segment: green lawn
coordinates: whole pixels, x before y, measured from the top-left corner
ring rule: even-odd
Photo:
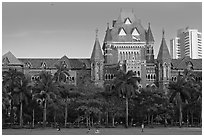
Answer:
[[[89,135],[87,134],[94,135],[201,135],[202,133],[202,128],[145,128],[143,133],[140,128],[127,128],[129,129],[121,128],[101,128],[99,129],[100,133],[95,133],[96,128],[92,128],[90,132],[88,134],[86,128],[76,129],[78,128],[73,129],[69,129],[69,128],[66,129],[62,128],[61,131],[57,131],[56,129],[46,128],[48,129],[2,129],[2,135]]]

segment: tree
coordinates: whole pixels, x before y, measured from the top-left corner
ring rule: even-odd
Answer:
[[[126,129],[128,126],[128,102],[130,98],[135,96],[138,86],[137,85],[137,81],[141,80],[140,79],[140,78],[134,76],[134,73],[131,71],[129,71],[126,73],[122,71],[119,71],[114,81],[114,84],[116,88],[115,88],[119,95],[119,97],[125,98],[126,106]]]
[[[35,88],[34,89],[36,93],[36,97],[41,101],[41,105],[43,106],[43,126],[46,127],[46,123],[47,107],[47,103],[50,101],[52,101],[57,98],[57,95],[59,95],[59,89],[58,85],[53,79],[53,77],[50,72],[47,72],[43,71],[39,74],[40,78],[40,79],[37,80],[35,84]]]
[[[19,121],[21,128],[23,124],[23,119],[22,115],[23,111],[23,102],[24,100],[26,104],[27,103],[27,99],[26,97],[28,93],[28,89],[29,85],[28,80],[27,80],[22,72],[18,71],[15,69],[9,69],[8,71],[4,71],[3,74],[3,84],[4,88],[7,92],[12,97],[11,104],[11,108],[13,108],[13,106],[20,105],[20,112]]]
[[[180,128],[182,126],[183,114],[182,116],[183,106],[185,104],[187,104],[191,96],[190,95],[191,91],[192,93],[193,86],[195,82],[195,79],[192,71],[187,69],[185,69],[183,73],[183,75],[182,75],[179,73],[178,77],[176,82],[172,82],[169,84],[169,88],[171,93],[170,99],[169,99],[171,103],[174,99],[175,100],[177,105],[178,105],[179,109],[179,124]]]

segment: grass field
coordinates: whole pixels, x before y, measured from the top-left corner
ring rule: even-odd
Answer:
[[[140,128],[127,128],[129,129],[121,128],[101,128],[99,129],[99,133],[95,133],[96,129],[94,128],[91,129],[89,133],[87,133],[87,129],[85,128],[78,129],[76,128],[72,129],[66,128],[67,129],[63,128],[59,131],[55,130],[57,129],[45,128],[47,129],[2,129],[2,135],[89,135],[87,134],[94,135],[202,135],[202,128],[145,128],[143,133]]]

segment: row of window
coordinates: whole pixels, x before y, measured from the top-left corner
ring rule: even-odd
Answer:
[[[156,79],[156,75],[154,74],[146,74],[147,81],[148,80],[155,80]]]
[[[67,79],[64,80],[64,82],[71,81],[69,82],[74,82],[75,81],[75,77],[69,76],[65,78]],[[31,76],[31,80],[34,81],[41,79],[40,78],[40,76]]]
[[[119,48],[132,48],[130,49],[137,48],[141,48],[143,46],[116,46]]]
[[[136,52],[120,52],[120,60],[124,60],[137,59],[140,57],[140,53],[138,51]]]
[[[105,74],[105,80],[111,80],[116,76],[114,74]]]

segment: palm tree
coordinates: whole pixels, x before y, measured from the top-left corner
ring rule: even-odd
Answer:
[[[43,126],[46,127],[46,123],[47,107],[47,102],[52,100],[52,99],[56,98],[56,97],[59,93],[58,94],[59,89],[57,83],[53,80],[53,76],[48,72],[43,71],[39,74],[40,78],[40,79],[37,80],[35,84],[35,88],[34,89],[36,93],[36,97],[40,99],[41,99],[43,107]]]
[[[119,71],[119,72],[116,77],[114,81],[114,84],[116,88],[116,90],[119,94],[119,96],[125,98],[126,110],[126,129],[128,126],[128,102],[131,97],[135,96],[136,92],[137,87],[138,89],[137,82],[141,79],[137,77],[134,77],[134,73],[131,71],[129,71],[126,73],[122,71]]]
[[[68,96],[70,89],[70,88],[67,83],[65,83],[67,78],[69,75],[69,70],[67,66],[64,62],[61,61],[59,64],[55,65],[56,69],[57,67],[57,72],[55,72],[54,77],[55,80],[59,85],[61,89],[61,97],[64,98],[65,108],[65,126],[66,128],[67,118],[67,112],[68,114],[67,109],[69,100]]]
[[[20,122],[19,121],[21,128],[23,124],[22,112],[23,114],[23,101],[27,102],[27,97],[26,99],[28,82],[26,79],[23,73],[14,69],[9,69],[8,71],[4,71],[3,74],[3,85],[6,90],[8,94],[10,94],[12,98],[12,104],[10,105],[20,105],[20,114],[19,118]]]
[[[184,74],[182,75],[179,73],[177,80],[177,82],[172,82],[169,84],[169,88],[171,92],[170,101],[171,103],[174,99],[175,100],[179,108],[179,124],[180,128],[182,125],[183,114],[182,116],[183,107],[181,107],[185,104],[187,104],[191,96],[190,95],[191,91],[192,93],[192,88],[195,82],[194,76],[192,72],[192,71],[185,69],[184,72]]]

